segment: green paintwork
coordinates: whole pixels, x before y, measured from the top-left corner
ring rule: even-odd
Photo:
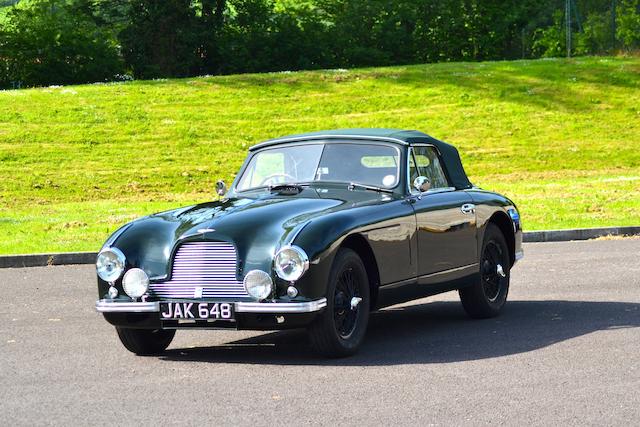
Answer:
[[[231,242],[236,248],[238,260],[236,278],[241,281],[248,270],[259,269],[271,274],[276,284],[275,300],[287,301],[286,288],[289,284],[277,278],[272,267],[274,253],[284,245],[295,244],[306,252],[310,260],[309,270],[295,284],[300,292],[295,301],[307,301],[324,297],[333,258],[342,244],[357,249],[369,269],[375,302],[384,305],[457,288],[472,280],[473,268],[463,275],[448,272],[477,262],[477,254],[487,222],[492,221],[499,223],[511,244],[512,259],[521,248],[522,232],[513,228],[506,210],[515,207],[511,201],[500,195],[467,186],[452,191],[428,193],[418,196],[409,193],[406,168],[408,148],[413,143],[431,143],[440,150],[448,175],[464,173],[455,148],[417,132],[401,132],[386,130],[352,130],[351,138],[359,135],[376,144],[394,144],[401,148],[401,181],[391,194],[349,187],[349,183],[313,182],[296,194],[282,195],[266,189],[236,193],[233,186],[225,199],[151,215],[127,224],[111,236],[104,245],[119,248],[127,258],[127,268],[138,267],[146,271],[154,282],[170,279],[173,255],[181,243],[192,241],[215,240]],[[345,138],[345,131],[331,131],[270,141],[251,149],[250,155],[260,148],[278,143],[304,143],[318,139]],[[107,318],[114,324],[126,324],[126,319],[151,320],[144,316],[113,316]],[[477,212],[471,216],[460,213],[460,205],[474,202]],[[98,278],[99,298],[105,297],[109,285]],[[379,140],[389,135],[398,135],[398,141]],[[431,279],[434,272],[440,280]],[[115,285],[121,290],[121,284],[119,280]],[[457,182],[464,184],[465,176]]]

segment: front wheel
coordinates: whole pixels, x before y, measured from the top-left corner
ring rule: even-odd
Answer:
[[[510,276],[510,259],[508,247],[501,231],[496,225],[489,223],[485,231],[480,261],[480,274],[479,281],[468,287],[459,290],[460,299],[464,308],[468,315],[474,318],[488,318],[497,316],[505,305],[509,288]]]
[[[119,339],[128,350],[137,355],[152,355],[162,353],[171,343],[175,335],[176,330],[167,330],[159,329],[155,330],[143,329],[136,329],[116,327]]]
[[[329,282],[327,289],[327,306],[309,328],[311,342],[316,351],[328,357],[343,357],[351,355],[357,352],[364,338],[369,318],[370,302],[370,289],[366,270],[360,258],[352,249],[340,249],[336,256],[331,270]]]

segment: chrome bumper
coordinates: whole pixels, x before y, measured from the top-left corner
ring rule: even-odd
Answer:
[[[316,312],[326,307],[327,303],[326,297],[316,300],[307,302],[291,303],[270,303],[248,302],[238,302],[234,303],[235,313],[271,313],[276,314],[309,313]],[[159,302],[118,302],[103,299],[96,302],[96,311],[106,313],[117,313],[126,312],[139,313],[160,312]]]

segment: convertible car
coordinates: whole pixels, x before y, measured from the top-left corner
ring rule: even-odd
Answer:
[[[350,129],[319,132],[270,140],[253,146],[229,191],[221,180],[217,185],[218,200],[147,216],[124,225],[110,236],[97,256],[98,296],[96,307],[115,328],[124,347],[140,356],[161,353],[168,347],[178,329],[213,329],[224,328],[266,330],[307,327],[312,347],[329,358],[353,355],[362,344],[371,310],[456,289],[465,310],[473,319],[497,316],[506,302],[512,265],[523,256],[520,217],[515,204],[504,196],[472,186],[466,175],[455,147],[420,132],[383,129]]]

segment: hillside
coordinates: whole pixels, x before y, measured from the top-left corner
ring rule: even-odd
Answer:
[[[459,147],[465,167],[475,185],[502,192],[518,202],[526,230],[640,224],[640,58],[604,58],[561,60],[437,64],[367,69],[208,77],[0,91],[0,253],[23,253],[98,249],[107,235],[121,224],[140,215],[212,198],[214,183],[220,177],[230,183],[249,146],[261,140],[282,135],[329,128],[360,127],[385,127],[419,129]]]

